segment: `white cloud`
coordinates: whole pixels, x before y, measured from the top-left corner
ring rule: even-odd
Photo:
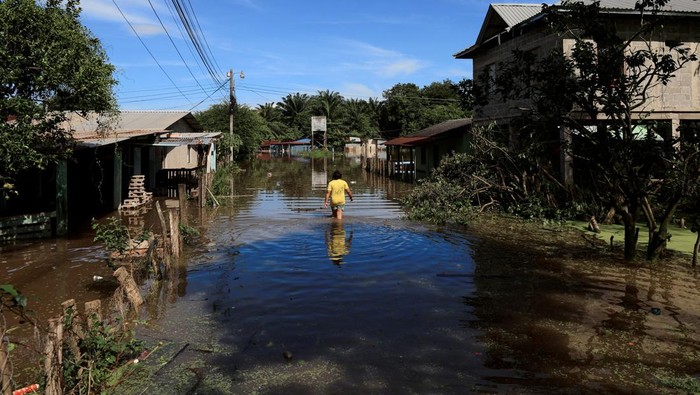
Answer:
[[[132,32],[131,28],[127,25],[125,19],[132,25],[137,34],[144,36],[149,36],[166,34],[155,17],[151,8],[143,2],[126,2],[122,4],[117,8],[112,1],[104,0],[92,0],[81,4],[83,18],[84,17],[121,24],[122,24],[127,31]],[[168,11],[161,8],[158,12],[163,15]]]
[[[348,40],[340,39],[337,43],[347,58],[357,60],[354,62],[344,62],[345,66],[351,69],[370,73],[384,77],[391,77],[411,75],[426,67],[427,63],[393,50],[383,48],[367,43],[361,42],[354,40]]]
[[[363,84],[357,83],[344,83],[341,89],[342,95],[346,98],[359,98],[363,99],[372,98],[377,98],[382,97],[382,92],[378,92],[375,90]]]

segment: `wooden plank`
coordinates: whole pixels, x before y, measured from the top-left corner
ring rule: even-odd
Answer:
[[[47,231],[33,233],[17,234],[10,235],[4,236],[0,236],[0,242],[8,242],[16,240],[28,240],[42,238],[48,238],[52,236],[52,230],[45,230]]]
[[[56,217],[56,211],[50,212],[45,212],[29,214],[7,217],[0,218],[0,227],[4,227],[18,225],[34,224],[38,223],[49,222],[51,219]]]
[[[0,228],[0,236],[5,236],[9,235],[18,234],[34,233],[44,231],[51,231],[51,224],[50,223],[46,224],[41,224],[18,226],[8,227],[4,228]]]

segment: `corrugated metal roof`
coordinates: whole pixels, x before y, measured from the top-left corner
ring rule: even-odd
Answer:
[[[440,136],[455,132],[472,124],[471,118],[459,119],[449,120],[423,129],[406,136],[396,138],[385,142],[385,145],[390,145],[413,146],[431,140],[433,140]]]
[[[665,6],[660,9],[663,11],[670,12],[693,13],[700,13],[700,1],[694,0],[670,0]],[[613,10],[634,10],[638,0],[600,0],[600,7],[604,9]],[[589,4],[593,3],[593,0],[580,0],[584,3]],[[557,3],[561,5],[561,2]]]
[[[391,146],[392,145],[399,146],[412,146],[417,143],[429,140],[429,137],[409,137],[398,137],[387,141],[383,144]]]
[[[62,124],[63,128],[72,130],[74,139],[84,145],[106,145],[144,135],[155,134],[161,132],[172,131],[174,126],[180,121],[185,121],[195,132],[202,132],[202,128],[192,114],[186,111],[121,111],[113,118],[92,113],[84,117],[76,113],[69,113],[66,121]]]
[[[411,134],[406,137],[434,137],[444,133],[447,133],[466,126],[471,125],[472,121],[471,118],[464,118],[460,119],[455,119],[446,121],[438,124],[432,125],[417,132]]]
[[[213,140],[221,134],[220,132],[204,133],[198,133],[169,133],[161,134],[156,142],[151,145],[156,146],[172,146],[195,145],[207,145],[211,144]]]
[[[500,44],[500,35],[507,32],[512,28],[520,24],[528,23],[536,19],[541,11],[541,5],[531,4],[491,4],[486,15],[475,44],[452,55],[459,59],[472,57],[474,52],[478,50],[483,44],[498,36]],[[668,4],[661,8],[661,15],[678,15],[689,14],[695,16],[700,13],[700,0],[669,0]],[[624,14],[636,12],[635,5],[638,0],[600,0],[600,5],[603,12],[611,14],[619,13]],[[579,0],[590,5],[595,0]],[[559,5],[563,2],[559,1],[552,4]]]
[[[491,4],[495,12],[501,17],[508,27],[512,27],[540,13],[542,9],[542,4]]]

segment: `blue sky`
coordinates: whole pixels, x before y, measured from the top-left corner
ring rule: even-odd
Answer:
[[[398,83],[414,83],[421,87],[437,81],[449,79],[455,82],[472,76],[471,61],[454,59],[453,54],[473,44],[479,31],[490,1],[476,0],[180,0],[194,27],[210,67],[204,65],[179,21],[172,0],[112,0],[82,0],[82,22],[99,38],[117,72],[118,85],[116,91],[121,109],[187,110],[200,111],[215,103],[228,99],[228,69],[234,69],[236,94],[239,103],[255,107],[259,104],[279,101],[288,94],[298,92],[312,95],[321,90],[336,91],[346,98],[382,98],[382,92]],[[541,1],[525,0],[519,3],[541,3]]]

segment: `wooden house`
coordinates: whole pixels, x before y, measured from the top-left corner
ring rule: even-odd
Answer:
[[[389,175],[408,181],[413,181],[427,177],[439,164],[441,158],[454,152],[467,152],[469,133],[473,121],[469,118],[463,118],[446,121],[426,128],[414,133],[389,140],[384,143],[387,150],[387,159],[389,163]]]
[[[72,158],[43,170],[30,171],[20,177],[17,187],[20,198],[0,203],[0,229],[3,221],[10,222],[10,218],[33,216],[53,218],[49,231],[44,230],[41,234],[30,232],[27,237],[46,236],[51,234],[64,235],[72,228],[92,218],[117,209],[127,196],[132,176],[141,174],[145,191],[162,196],[173,196],[177,183],[185,182],[191,190],[196,186],[199,172],[211,172],[215,170],[216,162],[215,140],[220,133],[205,133],[192,114],[185,111],[123,111],[112,117],[98,116],[94,114],[83,117],[77,114],[70,114],[63,127],[72,131],[75,147]],[[5,239],[21,237],[16,226],[12,232],[7,232]]]

